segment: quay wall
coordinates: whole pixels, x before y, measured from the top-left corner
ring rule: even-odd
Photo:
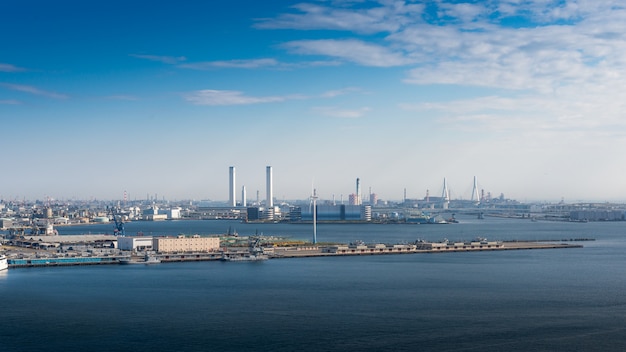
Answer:
[[[444,249],[421,249],[414,246],[399,245],[385,248],[362,246],[352,248],[345,246],[350,250],[338,252],[329,252],[328,247],[305,247],[301,248],[283,247],[274,248],[274,253],[268,255],[269,259],[311,257],[348,256],[405,254],[440,253],[482,251],[521,250],[544,249],[582,248],[583,246],[578,244],[525,242],[506,242],[501,246],[488,248],[452,247]],[[129,257],[127,256],[94,256],[90,257],[34,258],[8,259],[9,268],[86,265],[119,264],[120,259]],[[227,251],[221,252],[179,253],[158,253],[153,256],[164,262],[212,261],[219,260],[225,255],[239,254],[246,253],[239,250]],[[389,248],[396,248],[396,250],[389,250]]]
[[[324,256],[352,256],[375,255],[413,254],[465,252],[492,251],[515,250],[550,249],[581,248],[584,246],[577,244],[551,243],[525,242],[513,242],[511,243],[505,243],[501,246],[487,248],[486,246],[481,248],[477,247],[473,248],[469,247],[451,247],[443,249],[422,249],[416,248],[393,251],[371,248],[350,248],[349,250],[333,253],[328,252],[321,248],[317,250],[300,251],[281,249],[275,250],[275,254],[269,258],[277,258],[317,257]]]
[[[70,258],[48,258],[16,259],[8,259],[8,263],[10,268],[29,267],[56,266],[92,265],[99,264],[119,264],[119,257],[72,257]]]

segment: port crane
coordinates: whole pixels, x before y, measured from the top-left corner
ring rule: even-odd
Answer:
[[[260,245],[262,239],[258,236],[249,236],[248,242],[249,244],[249,250],[250,254],[256,255],[264,252]]]
[[[108,209],[114,221],[115,225],[114,234],[118,236],[125,236],[124,222],[120,219],[118,219],[118,217],[113,207],[109,207]]]

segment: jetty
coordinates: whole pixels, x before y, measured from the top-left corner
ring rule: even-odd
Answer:
[[[490,251],[528,250],[547,249],[560,249],[583,248],[581,244],[559,243],[535,242],[423,242],[418,242],[415,244],[397,244],[393,245],[375,244],[366,244],[358,243],[347,245],[328,246],[320,247],[291,247],[275,248],[269,258],[287,258],[308,257],[331,256],[351,256],[374,255],[413,254],[442,253],[467,252]]]
[[[262,254],[269,259],[278,259],[312,257],[381,255],[415,254],[496,251],[583,248],[581,244],[574,244],[563,241],[559,242],[520,241],[500,242],[489,242],[481,239],[469,242],[451,242],[447,241],[437,242],[417,241],[411,244],[367,244],[359,242],[349,244],[327,245],[308,245],[273,247],[262,247]],[[9,268],[88,265],[121,264],[124,260],[129,258],[130,254],[109,255],[84,254],[79,256],[37,252],[22,252],[8,256]],[[208,252],[160,253],[149,254],[161,263],[199,261],[218,261],[225,257],[233,257],[244,256],[248,253],[247,249],[234,247],[232,248],[223,248],[218,251]]]

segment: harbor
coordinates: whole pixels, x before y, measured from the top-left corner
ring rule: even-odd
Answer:
[[[557,334],[565,334],[579,345],[587,342],[590,336],[579,337],[582,328],[602,333],[593,342],[599,344],[613,337],[624,321],[619,307],[623,304],[623,283],[618,279],[625,271],[623,223],[559,223],[512,219],[459,217],[459,225],[319,225],[317,245],[311,244],[311,226],[284,224],[244,224],[234,221],[133,222],[126,224],[127,238],[134,238],[133,244],[142,247],[152,242],[148,238],[176,238],[182,233],[191,242],[195,233],[203,237],[220,234],[220,247],[212,252],[159,253],[149,250],[161,263],[143,264],[145,250],[123,251],[105,240],[83,245],[69,242],[40,249],[2,246],[12,260],[19,250],[27,257],[78,256],[133,259],[137,264],[95,263],[85,258],[83,263],[31,263],[31,267],[12,267],[0,273],[0,289],[3,293],[2,309],[11,328],[23,332],[18,340],[9,328],[4,341],[14,341],[15,350],[31,350],[32,336],[39,336],[54,349],[93,349],[93,345],[103,346],[101,350],[157,350],[167,348],[181,351],[182,340],[199,347],[186,350],[202,351],[207,346],[219,346],[221,351],[250,350],[269,330],[278,344],[266,343],[260,350],[276,351],[301,350],[303,343],[312,350],[343,350],[348,339],[355,349],[363,350],[362,340],[380,350],[389,345],[394,350],[451,350],[448,340],[477,344],[482,350],[514,350],[509,344],[493,346],[493,341],[510,339],[511,331],[523,341],[554,341],[548,346],[558,350],[563,340],[550,340]],[[54,243],[55,237],[75,236],[111,233],[111,224],[59,227],[60,236],[24,238],[27,243]],[[223,253],[244,258],[250,253],[249,237],[260,236],[267,260],[221,260]],[[133,336],[98,345],[103,335],[117,336],[121,329]],[[381,333],[398,339],[379,344]],[[69,342],[59,342],[58,336],[70,333]],[[563,316],[573,317],[574,323],[564,322]],[[47,324],[34,324],[33,316]],[[436,244],[437,249],[418,248]],[[294,339],[294,327],[301,331]]]

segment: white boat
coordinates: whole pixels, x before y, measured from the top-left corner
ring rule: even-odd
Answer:
[[[0,271],[3,271],[8,269],[8,260],[6,256],[4,255],[0,255]]]

